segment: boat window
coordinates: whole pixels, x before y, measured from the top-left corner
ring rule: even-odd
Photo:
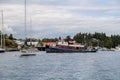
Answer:
[[[79,47],[76,47],[76,49],[79,49]]]

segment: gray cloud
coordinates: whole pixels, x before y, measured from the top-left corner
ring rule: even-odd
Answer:
[[[117,0],[109,0],[108,2],[104,0],[92,0],[94,1],[86,0],[43,0],[30,0],[28,1],[27,2],[27,35],[29,36],[31,35],[37,38],[52,37],[56,37],[69,35],[73,35],[78,32],[92,32],[90,33],[99,32],[106,32],[108,35],[113,34],[120,34],[119,29],[120,23],[120,9],[118,3],[120,2]],[[1,7],[0,10],[4,9],[4,16],[5,24],[8,25],[9,29],[9,31],[13,31],[14,35],[18,38],[23,38],[24,36],[24,4],[23,6],[24,0],[19,1],[17,0],[2,0],[1,2],[0,0],[1,5],[0,6]],[[30,33],[30,18],[32,18],[32,33]]]

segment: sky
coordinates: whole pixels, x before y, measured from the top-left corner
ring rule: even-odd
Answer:
[[[64,37],[68,35],[73,36],[77,33],[82,32],[92,33],[97,32],[103,32],[107,34],[107,35],[116,34],[120,34],[120,0],[27,0],[27,15],[26,19],[27,17],[26,23],[27,21],[27,37],[31,37],[39,39],[46,38],[46,37],[51,38],[60,37]],[[24,16],[24,0],[0,0],[0,14],[1,14],[1,10],[3,10],[4,16],[4,29],[5,33],[9,34],[11,33],[17,38],[23,38],[25,37]],[[0,16],[0,27],[1,25],[1,15]],[[1,26],[0,28],[1,30]]]

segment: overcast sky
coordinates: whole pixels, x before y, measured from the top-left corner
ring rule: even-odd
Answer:
[[[60,37],[58,36],[65,37],[66,35],[70,35],[72,36],[79,32],[92,32],[90,33],[99,32],[104,32],[108,35],[115,34],[120,34],[120,0],[27,0],[27,34],[28,38],[31,34],[32,37],[39,38],[50,37],[48,38]],[[24,38],[24,29],[25,31],[24,24],[24,0],[0,0],[0,10],[4,10],[4,28],[6,33],[12,33],[17,38]],[[32,27],[30,27],[30,26],[30,17],[32,21],[32,23],[31,21]],[[0,21],[1,21],[1,14],[0,16]],[[1,22],[0,22],[0,26],[1,26]]]

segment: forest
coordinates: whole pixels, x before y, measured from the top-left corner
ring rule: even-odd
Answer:
[[[110,48],[114,48],[119,45],[120,45],[120,35],[115,35],[107,36],[105,33],[101,32],[103,33],[96,32],[92,34],[93,33],[80,33],[82,32],[78,33],[77,34],[73,36],[73,37],[72,39],[70,35],[69,35],[64,38],[65,41],[67,41],[71,39],[75,40],[77,43],[85,44],[89,46],[92,46],[90,45],[95,46]],[[61,38],[61,37],[57,38],[45,38],[40,41],[45,42],[49,42],[47,41],[55,42],[59,41]]]
[[[66,42],[67,41],[71,39],[75,40],[76,42],[81,44],[85,44],[89,46],[94,46],[97,47],[95,46],[110,48],[114,48],[119,45],[120,45],[120,35],[113,35],[107,36],[106,33],[101,32],[103,33],[96,32],[92,34],[93,33],[82,33],[80,32],[76,34],[72,37],[69,35],[64,38],[63,38]],[[5,37],[5,45],[8,47],[15,47],[18,45],[15,43],[16,37],[15,39],[11,33],[10,35],[4,34],[6,35],[1,35],[3,36]],[[59,38],[45,38],[37,40],[41,43],[42,42],[57,42],[62,39],[61,37],[57,37]],[[0,35],[0,40],[1,38],[1,37]],[[1,41],[0,43],[1,45]]]

